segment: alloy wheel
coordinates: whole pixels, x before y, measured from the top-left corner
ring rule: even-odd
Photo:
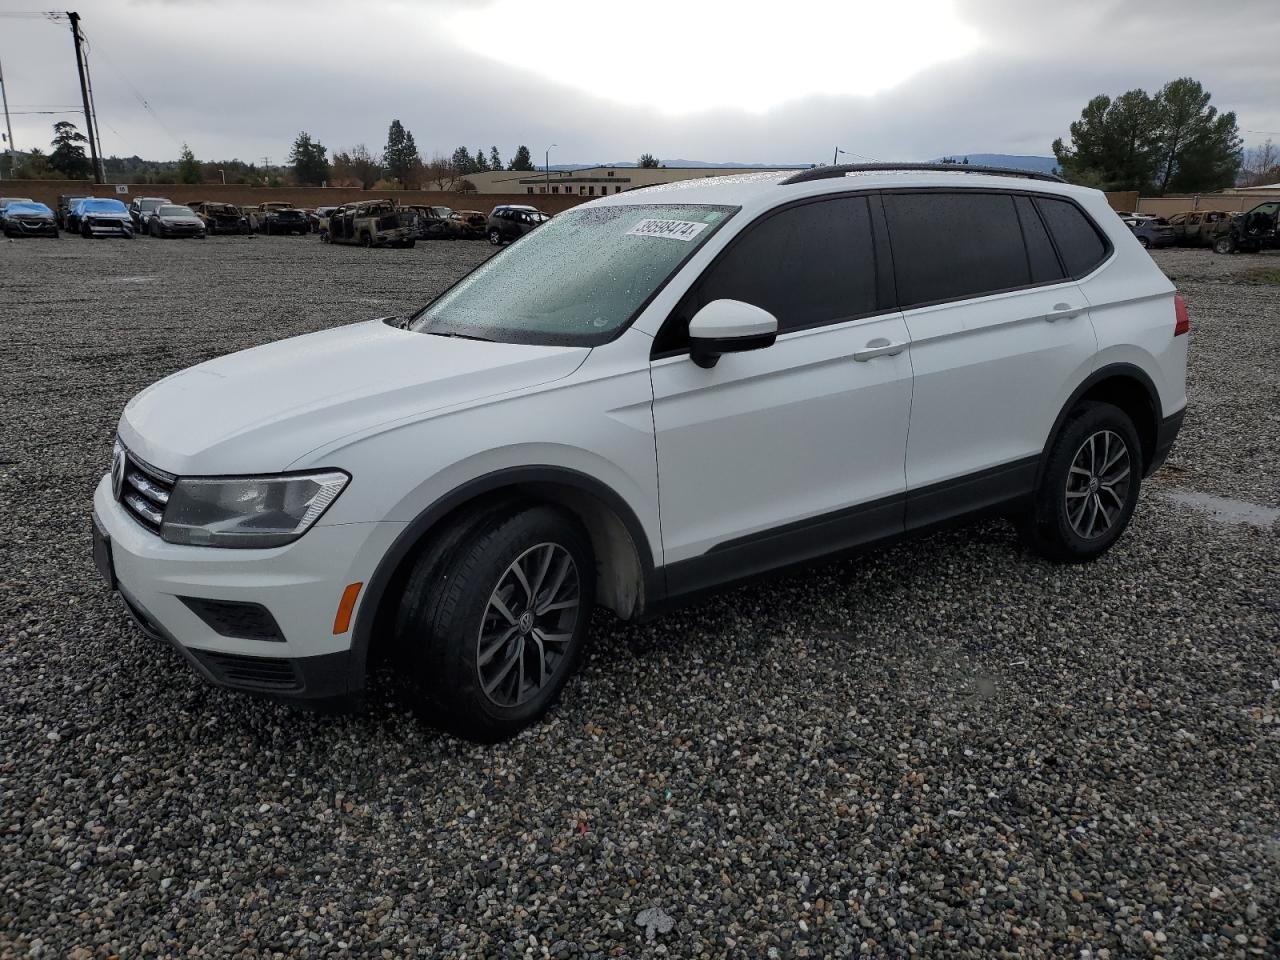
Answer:
[[[547,542],[531,547],[514,560],[498,580],[485,609],[477,639],[476,665],[481,689],[488,700],[501,707],[518,707],[535,697],[565,663],[581,611],[581,586],[578,569],[569,551],[558,544]]]
[[[1110,430],[1100,430],[1090,435],[1080,446],[1069,469],[1065,491],[1066,514],[1073,531],[1084,540],[1093,540],[1105,535],[1120,520],[1126,506],[1130,489],[1131,459],[1126,443],[1118,434]]]

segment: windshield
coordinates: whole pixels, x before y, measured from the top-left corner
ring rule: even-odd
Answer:
[[[151,200],[146,199],[138,201],[139,210],[148,211],[154,210],[158,206],[166,202],[162,200]]]
[[[191,209],[185,206],[173,205],[167,205],[159,208],[158,215],[162,217],[193,217],[194,213]]]
[[[413,318],[409,328],[426,333],[465,336],[513,343],[591,345],[606,342],[616,334],[689,256],[735,212],[737,207],[685,204],[637,205],[589,207],[560,214],[472,272]]]
[[[109,199],[93,199],[82,201],[82,211],[101,213],[127,213],[127,208],[120,201]]]
[[[13,202],[5,205],[3,208],[6,213],[10,215],[33,214],[52,215],[52,211],[45,205],[41,203],[27,202]]]

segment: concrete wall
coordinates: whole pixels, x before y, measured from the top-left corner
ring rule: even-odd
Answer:
[[[1246,211],[1262,203],[1280,200],[1280,193],[1272,194],[1255,193],[1250,195],[1242,194],[1215,194],[1142,198],[1139,202],[1137,212],[1166,217],[1182,212],[1195,210]]]
[[[366,199],[391,198],[403,204],[443,205],[458,209],[479,209],[487,213],[493,206],[503,203],[533,204],[550,213],[560,212],[587,200],[573,195],[539,195],[533,198],[522,192],[518,194],[485,194],[432,191],[366,191],[350,188],[290,187],[277,188],[213,184],[156,184],[128,185],[128,194],[117,194],[115,184],[95,185],[90,181],[34,181],[0,180],[0,196],[29,197],[55,208],[59,194],[85,194],[119,199],[127,204],[135,196],[163,196],[182,204],[204,200],[226,202],[242,206],[252,206],[269,201],[286,201],[305,208],[329,206]]]
[[[1112,209],[1121,212],[1135,212],[1139,202],[1139,195],[1137,191],[1118,191],[1116,192],[1107,192],[1105,195]]]

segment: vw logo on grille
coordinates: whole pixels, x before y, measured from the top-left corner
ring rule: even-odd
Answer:
[[[111,467],[111,483],[113,495],[117,501],[121,499],[125,470],[125,457],[123,451],[117,450],[113,457]]]

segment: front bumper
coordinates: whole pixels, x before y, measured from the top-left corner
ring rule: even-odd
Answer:
[[[4,227],[4,232],[11,236],[29,236],[33,237],[42,236],[50,237],[57,236],[58,230],[56,223],[52,220],[34,221],[13,218],[6,221]]]
[[[132,221],[102,220],[86,219],[82,225],[81,230],[82,234],[87,230],[90,236],[118,236],[131,237],[134,231]]]
[[[352,632],[334,634],[334,620],[343,591],[351,583],[368,583],[378,562],[405,526],[394,521],[316,526],[294,543],[272,549],[248,550],[185,546],[167,543],[135,521],[113,497],[109,478],[103,477],[94,494],[94,523],[109,543],[108,571],[131,614],[147,634],[170,642],[203,678],[217,685],[294,700],[332,700],[360,693],[365,679],[348,668]],[[244,630],[250,636],[233,636],[237,628],[200,614],[192,599],[263,606],[279,629],[275,639],[254,639],[260,631]]]

